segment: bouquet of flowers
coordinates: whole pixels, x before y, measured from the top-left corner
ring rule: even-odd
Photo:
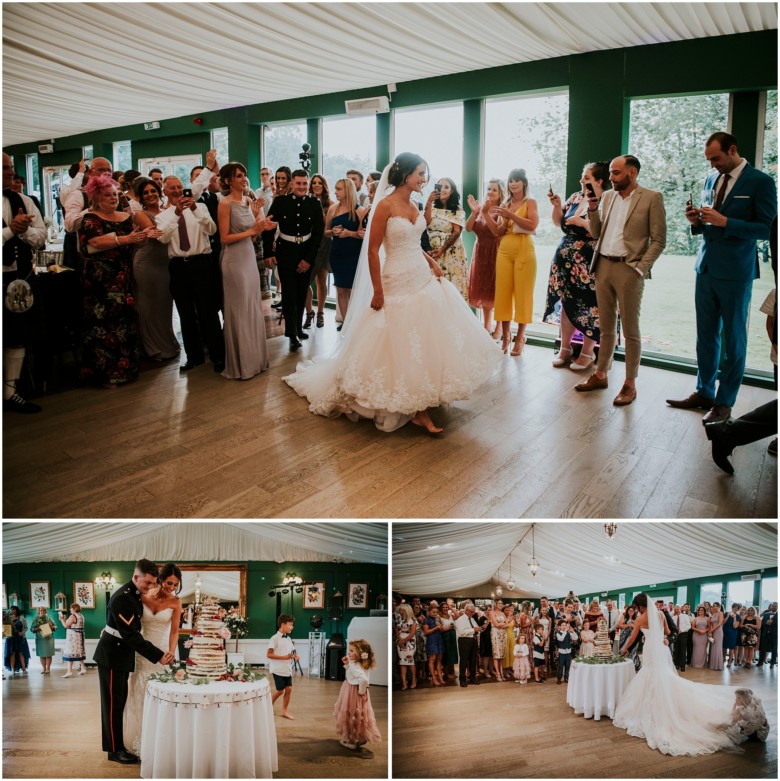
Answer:
[[[238,639],[248,636],[248,623],[246,617],[240,614],[236,606],[231,606],[223,618],[225,625],[230,632],[230,637],[236,638],[236,652],[238,649]]]
[[[260,673],[255,673],[250,668],[240,664],[235,667],[231,662],[228,666],[227,672],[217,680],[219,681],[250,682],[262,680],[264,676]]]

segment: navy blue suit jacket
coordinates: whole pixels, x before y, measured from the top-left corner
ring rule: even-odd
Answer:
[[[777,214],[777,194],[772,178],[757,170],[748,163],[724,200],[719,211],[728,218],[726,227],[698,224],[691,227],[692,234],[704,234],[696,261],[696,272],[701,273],[706,270],[713,278],[745,283],[759,277],[756,241],[769,239],[771,225]],[[705,189],[713,191],[720,174],[713,170],[705,184]],[[712,202],[716,198],[712,192]]]

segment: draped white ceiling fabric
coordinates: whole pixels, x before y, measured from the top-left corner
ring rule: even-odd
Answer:
[[[283,2],[239,3],[60,3],[16,2],[3,4],[3,143],[7,145],[245,105],[371,87],[382,95],[386,84],[585,52],[778,28],[776,3],[638,3],[432,2],[423,3],[315,3]]]
[[[143,557],[158,561],[188,562],[193,561],[331,561],[387,564],[388,559],[388,525],[384,523],[354,522],[330,523],[223,522],[217,523],[172,522],[165,523],[125,522],[110,523],[88,522],[3,523],[3,563],[54,561],[133,561]]]
[[[580,594],[648,584],[777,566],[777,523],[635,522],[619,522],[617,535],[611,539],[606,536],[603,523],[579,522],[575,523],[541,522],[533,525],[529,523],[393,523],[392,589],[405,594],[478,597],[489,595],[492,585],[501,585],[507,597],[564,596],[570,589]],[[534,548],[540,569],[534,578],[528,566]],[[511,560],[511,576],[517,584],[512,592],[507,591]]]

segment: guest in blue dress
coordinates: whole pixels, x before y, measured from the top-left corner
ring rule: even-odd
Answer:
[[[724,658],[728,650],[728,660],[725,667],[730,667],[735,660],[735,656],[738,640],[738,630],[741,624],[740,604],[734,603],[731,607],[731,611],[727,616],[723,625],[723,638],[722,645]]]
[[[15,605],[10,608],[9,614],[12,631],[12,635],[6,638],[4,650],[4,667],[15,674],[20,671],[26,675],[30,657],[29,647],[25,634],[27,630],[27,624],[25,619],[21,617],[19,608]]]
[[[421,626],[426,637],[426,646],[430,679],[433,686],[444,686],[442,663],[442,657],[444,650],[444,643],[442,635],[442,623],[439,613],[438,605],[434,602],[429,606],[428,614]]]
[[[334,191],[337,201],[329,208],[326,218],[325,235],[333,238],[330,253],[330,265],[334,278],[339,309],[345,319],[363,241],[361,228],[362,210],[358,208],[358,201],[354,183],[349,178],[337,180]]]

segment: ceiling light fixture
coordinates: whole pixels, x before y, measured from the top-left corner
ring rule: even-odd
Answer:
[[[604,523],[604,529],[606,534],[609,539],[613,539],[616,535],[617,531],[617,523],[615,522]]]
[[[530,569],[532,577],[535,577],[540,567],[539,563],[535,556],[535,524],[532,524],[532,558],[528,565]]]

